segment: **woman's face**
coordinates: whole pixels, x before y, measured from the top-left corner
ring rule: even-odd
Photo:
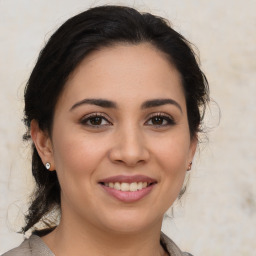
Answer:
[[[172,204],[180,192],[189,163],[192,159],[196,148],[196,140],[191,141],[187,117],[185,98],[179,74],[163,54],[147,43],[135,45],[126,45],[122,44],[102,49],[87,56],[75,71],[68,81],[57,103],[55,111],[51,141],[52,149],[52,158],[48,159],[57,172],[61,188],[61,197],[62,217],[68,224],[83,223],[88,226],[110,231],[127,232],[136,232],[156,225],[160,225],[165,212]]]

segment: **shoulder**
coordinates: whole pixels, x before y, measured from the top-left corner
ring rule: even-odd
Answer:
[[[50,250],[39,236],[33,235],[28,239],[25,239],[21,244],[21,245],[3,254],[2,256],[54,256],[54,255]]]
[[[2,256],[28,256],[32,255],[31,252],[31,248],[29,243],[29,239],[25,239],[19,246],[3,254]]]
[[[162,246],[166,249],[169,254],[169,255],[182,256],[194,256],[186,252],[182,252],[176,244],[167,236],[163,233],[161,233],[161,242]]]

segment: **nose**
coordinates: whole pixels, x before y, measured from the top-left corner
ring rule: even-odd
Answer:
[[[137,165],[142,163],[146,163],[149,159],[150,154],[146,144],[146,142],[141,133],[135,128],[131,129],[126,129],[122,131],[115,135],[113,146],[110,151],[109,153],[109,157],[112,162],[116,163],[125,164],[126,166],[133,167]]]

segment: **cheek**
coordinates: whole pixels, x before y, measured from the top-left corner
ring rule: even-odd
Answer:
[[[179,136],[178,134],[175,136],[167,137],[163,140],[161,140],[161,143],[154,143],[154,154],[159,165],[161,165],[163,169],[167,171],[168,173],[172,173],[173,175],[177,174],[186,169],[186,167],[189,155],[189,150],[190,145],[189,141],[189,137],[183,134]]]
[[[55,136],[54,147],[54,158],[56,169],[59,175],[71,176],[78,179],[84,176],[92,175],[97,166],[101,161],[105,154],[105,149],[101,146],[98,145],[97,140],[93,140],[82,135],[78,133],[74,133],[77,135],[71,136],[66,135],[65,137],[59,136]]]
[[[82,200],[87,202],[87,198],[93,197],[93,189],[92,189],[95,185],[95,175],[97,175],[96,171],[99,165],[104,157],[105,153],[105,149],[97,144],[95,140],[90,140],[89,138],[85,138],[77,133],[76,132],[76,136],[65,137],[59,136],[55,136],[54,147],[54,157],[56,169],[62,193],[62,201],[74,206],[79,204]]]
[[[190,141],[189,134],[183,133],[175,133],[175,136],[166,136],[165,140],[161,140],[161,143],[153,143],[156,144],[154,154],[156,158],[156,162],[161,171],[161,180],[162,184],[161,189],[163,194],[165,195],[164,200],[161,198],[162,203],[165,207],[164,210],[167,210],[173,203],[178,196],[182,187],[187,169],[187,165],[189,154]]]

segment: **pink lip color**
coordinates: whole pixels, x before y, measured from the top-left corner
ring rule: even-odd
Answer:
[[[100,181],[100,183],[99,183],[106,192],[110,195],[119,200],[123,202],[128,202],[126,203],[138,201],[143,198],[151,192],[151,191],[154,187],[157,181],[149,177],[142,175],[126,176],[122,175],[118,175],[118,176],[109,177]],[[137,182],[141,182],[154,183],[149,186],[140,190],[132,192],[128,191],[123,191],[114,189],[104,185],[103,183],[109,183],[112,182],[112,183],[119,182],[121,183],[124,182],[128,183]]]

